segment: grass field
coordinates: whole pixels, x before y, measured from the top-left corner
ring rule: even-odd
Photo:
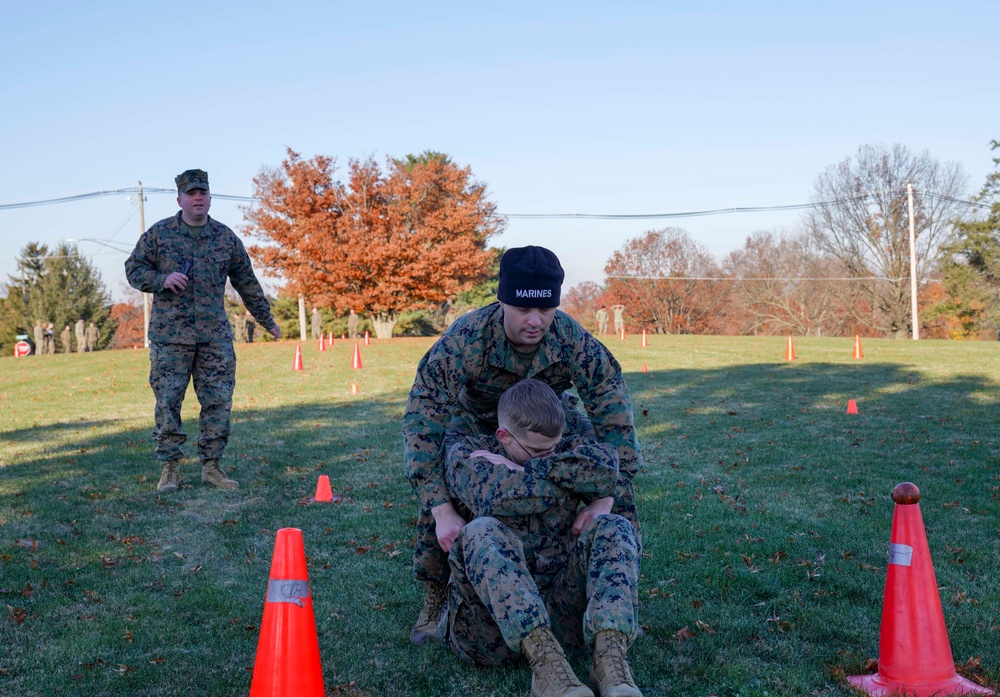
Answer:
[[[243,487],[231,493],[201,487],[196,460],[181,468],[185,488],[173,495],[157,496],[151,437],[153,403],[145,350],[0,360],[0,604],[0,695],[247,695],[276,529],[297,526],[304,533],[327,695],[528,695],[530,674],[525,667],[483,671],[464,665],[441,646],[411,647],[407,635],[421,603],[421,590],[410,575],[416,501],[402,472],[400,420],[415,366],[431,339],[395,339],[362,347],[363,371],[350,369],[353,344],[340,340],[327,353],[303,344],[305,372],[292,372],[294,342],[240,345],[233,432],[225,462]],[[648,349],[635,338],[607,340],[626,372],[646,463],[637,485],[644,542],[639,615],[645,631],[629,654],[643,694],[733,697],[852,694],[844,679],[876,657],[895,483],[916,482],[955,659],[967,674],[995,689],[1000,687],[1000,513],[1000,361],[995,343],[864,340],[865,359],[851,360],[852,339],[796,339],[797,362],[785,362],[783,338],[651,337]],[[307,505],[319,474],[329,474],[340,504]],[[198,403],[190,391],[183,411],[193,457]],[[856,399],[860,414],[845,414],[850,398]]]

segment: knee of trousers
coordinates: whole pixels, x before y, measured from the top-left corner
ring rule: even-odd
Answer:
[[[461,553],[466,560],[497,545],[504,547],[520,547],[520,541],[514,533],[498,519],[491,517],[480,517],[472,520],[460,531],[459,538]]]
[[[611,513],[599,515],[595,518],[590,530],[595,537],[613,537],[633,547],[637,547],[637,541],[634,527],[628,519],[618,514]]]

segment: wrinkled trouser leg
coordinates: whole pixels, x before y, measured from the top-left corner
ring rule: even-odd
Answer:
[[[154,454],[155,459],[161,461],[179,460],[184,456],[181,447],[188,437],[181,429],[181,408],[190,377],[196,349],[195,345],[152,342],[150,348],[150,357],[151,365],[149,382],[156,399],[153,438],[156,443]]]
[[[471,521],[457,537],[449,557],[452,574],[449,589],[446,641],[459,656],[480,665],[494,665],[520,657],[521,641],[535,628],[549,625],[548,612],[527,566],[523,547],[516,534],[495,518],[483,517]]]
[[[235,372],[236,364],[235,353],[232,342],[198,343],[192,366],[192,375],[195,392],[201,406],[199,421],[198,453],[201,460],[222,460],[231,430],[231,419],[232,399],[235,387]]]
[[[600,515],[572,544],[568,564],[556,577],[546,599],[554,633],[566,647],[591,646],[595,636],[599,631],[612,630],[625,634],[630,643],[636,636],[638,625],[638,596],[639,552],[634,529],[627,519],[617,514]]]

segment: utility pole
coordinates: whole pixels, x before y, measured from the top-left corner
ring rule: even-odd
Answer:
[[[907,187],[909,218],[909,236],[910,260],[911,305],[912,339],[919,340],[919,324],[917,290],[915,236],[915,223],[913,201],[913,194],[912,183],[908,183]]]
[[[149,348],[150,344],[149,339],[149,328],[151,313],[151,294],[147,293],[143,293],[144,340],[144,347]],[[144,217],[144,198],[141,180],[138,183],[138,198],[140,231],[140,235],[144,234],[145,230]]]

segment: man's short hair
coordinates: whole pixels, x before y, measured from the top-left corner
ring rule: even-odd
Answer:
[[[498,405],[498,420],[502,428],[516,429],[519,433],[532,432],[549,437],[561,436],[565,428],[565,414],[559,397],[550,386],[538,380],[526,379],[514,384],[501,395]]]

